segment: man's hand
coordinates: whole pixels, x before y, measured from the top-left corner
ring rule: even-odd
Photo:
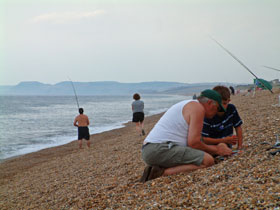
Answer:
[[[229,136],[224,138],[225,142],[224,143],[228,144],[232,144],[233,145],[237,144],[238,141],[238,137],[235,135],[231,136]]]
[[[222,143],[221,143],[217,145],[218,150],[217,153],[218,155],[223,156],[227,156],[232,155],[233,152],[232,151],[226,144]]]

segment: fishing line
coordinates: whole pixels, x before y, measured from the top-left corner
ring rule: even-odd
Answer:
[[[263,66],[263,67],[277,71],[279,71],[280,73],[280,69],[275,68],[267,66]]]
[[[264,85],[263,82],[261,82],[257,76],[240,60],[227,49],[221,44],[216,40],[213,37],[209,36],[214,42],[215,42],[223,49],[232,57],[238,62],[248,71],[250,72],[248,73],[251,73],[257,80],[258,81],[272,93],[273,93],[272,90],[271,90]]]
[[[71,79],[68,77],[68,78],[71,83],[75,96],[78,108],[79,110],[79,104],[78,99],[74,85]]]

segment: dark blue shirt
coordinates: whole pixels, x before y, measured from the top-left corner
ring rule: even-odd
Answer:
[[[202,136],[206,137],[215,138],[223,138],[228,136],[233,135],[233,128],[235,128],[239,126],[243,123],[237,111],[236,107],[232,104],[228,104],[227,109],[225,113],[222,117],[216,115],[211,119],[204,118],[202,134]]]

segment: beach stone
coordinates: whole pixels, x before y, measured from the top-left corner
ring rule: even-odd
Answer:
[[[240,154],[227,158],[211,167],[183,174],[161,177],[143,184],[138,182],[143,172],[145,165],[141,158],[141,149],[144,138],[137,135],[134,124],[129,123],[123,128],[96,134],[91,136],[91,149],[77,150],[77,141],[68,144],[25,155],[0,163],[0,209],[75,209],[170,209],[216,209],[220,210],[235,209],[280,209],[280,155],[271,156],[267,148],[275,144],[276,134],[280,134],[279,124],[280,114],[280,107],[270,105],[278,103],[279,88],[272,94],[268,91],[257,91],[254,97],[250,95],[238,95],[232,96],[232,103],[236,106],[243,121],[242,125],[245,149]],[[163,114],[160,114],[145,118],[145,129],[148,133]]]

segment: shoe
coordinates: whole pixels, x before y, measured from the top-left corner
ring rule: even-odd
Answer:
[[[214,160],[215,164],[217,164],[223,161],[224,160],[226,159],[222,156],[217,156],[213,158],[215,159]]]
[[[143,183],[147,181],[151,171],[152,167],[153,166],[146,166],[144,170],[143,174],[140,180],[139,181]]]
[[[145,132],[143,128],[142,131],[142,135],[145,136]]]
[[[158,166],[152,166],[152,168],[150,174],[149,174],[147,182],[149,180],[155,179],[161,176],[162,176],[162,175],[164,172],[164,168],[162,168]]]

